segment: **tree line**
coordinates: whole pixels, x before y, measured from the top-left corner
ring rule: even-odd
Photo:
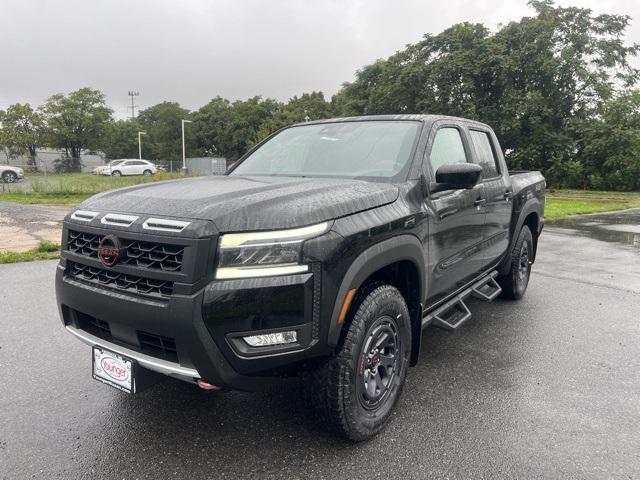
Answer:
[[[186,129],[187,156],[220,156],[235,160],[271,132],[291,123],[335,116],[410,113],[428,113],[460,116],[486,122],[496,130],[511,168],[541,169],[551,185],[562,187],[626,190],[640,190],[640,91],[636,89],[640,74],[628,61],[640,52],[640,45],[625,45],[624,35],[631,19],[626,16],[593,13],[588,8],[559,7],[549,0],[530,0],[534,15],[499,27],[495,32],[478,23],[458,23],[435,35],[426,34],[422,40],[358,70],[353,81],[347,83],[328,101],[321,92],[306,93],[287,102],[258,97],[233,102],[218,96],[194,112],[174,102],[164,102],[142,110],[135,119],[115,120],[102,92],[88,88],[53,96],[38,108],[16,103],[0,114],[0,144],[9,156],[22,155],[34,164],[37,147],[48,146],[62,150],[60,169],[78,171],[82,151],[102,151],[107,159],[138,157],[138,131],[145,131],[142,157],[158,161],[178,161],[181,157],[181,119],[192,120]]]

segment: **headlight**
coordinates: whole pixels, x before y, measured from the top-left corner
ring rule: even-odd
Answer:
[[[273,231],[227,234],[221,236],[218,253],[218,261],[215,279],[231,279],[272,276],[308,272],[308,265],[300,264],[303,241],[321,235],[328,231],[330,227],[330,222],[324,222],[319,224],[293,229]]]

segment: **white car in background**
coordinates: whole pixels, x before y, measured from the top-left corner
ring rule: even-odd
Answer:
[[[105,169],[112,167],[119,164],[123,162],[124,160],[120,159],[122,160],[113,160],[109,162],[109,163],[105,165],[97,166],[92,170],[92,174],[97,175],[98,175],[102,174]]]
[[[113,176],[143,175],[148,176],[157,173],[158,169],[154,164],[146,160],[132,159],[125,159],[116,165],[108,166],[101,173],[102,175]]]
[[[0,181],[7,183],[13,183],[19,180],[24,178],[24,170],[21,168],[8,165],[0,165]]]

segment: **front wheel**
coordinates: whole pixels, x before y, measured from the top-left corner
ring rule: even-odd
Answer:
[[[120,177],[122,175],[121,172],[116,170],[117,171],[113,171],[111,175],[115,177]]]
[[[310,400],[322,422],[338,433],[354,441],[362,441],[372,437],[383,429],[401,393],[408,367],[411,341],[410,317],[404,298],[396,288],[389,285],[377,284],[363,290],[354,303],[350,323],[336,355],[316,368],[310,375],[307,392]]]
[[[11,171],[6,171],[2,176],[4,182],[7,183],[13,183],[17,182],[18,176],[17,178],[17,174]]]
[[[509,271],[506,275],[498,277],[497,280],[503,291],[502,296],[509,299],[517,300],[522,298],[527,288],[530,276],[533,256],[533,238],[529,227],[525,225],[520,231],[511,253],[511,266]]]
[[[152,175],[152,171],[148,169],[146,169],[145,171],[144,169],[143,175],[146,176],[150,176]]]

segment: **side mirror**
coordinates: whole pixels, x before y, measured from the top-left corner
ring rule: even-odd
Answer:
[[[471,163],[453,163],[442,165],[436,172],[436,184],[432,186],[432,190],[438,191],[462,189],[471,189],[477,184],[481,177],[482,171],[482,166]]]

